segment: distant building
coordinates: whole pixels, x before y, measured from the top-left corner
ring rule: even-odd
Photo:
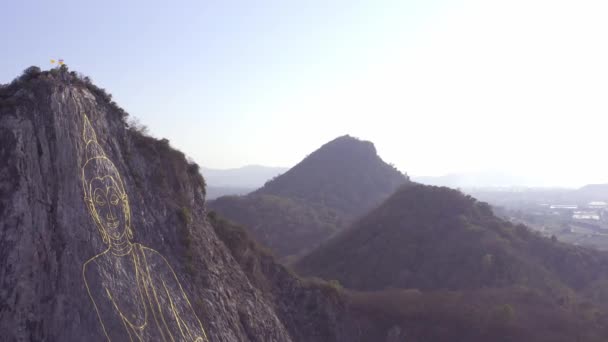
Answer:
[[[589,202],[587,206],[590,208],[599,209],[601,209],[608,208],[608,203],[603,201],[591,201],[593,202]]]
[[[555,204],[550,206],[550,209],[560,209],[569,210],[578,209],[578,205],[570,204]]]
[[[600,220],[600,216],[597,212],[593,211],[574,211],[572,218],[578,220]]]

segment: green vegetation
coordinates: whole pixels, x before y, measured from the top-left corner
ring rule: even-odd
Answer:
[[[172,191],[179,191],[183,186],[181,179],[177,178],[167,177],[167,174],[179,174],[197,184],[204,195],[206,186],[205,181],[199,171],[199,166],[194,162],[187,159],[183,152],[173,149],[167,139],[157,139],[131,130],[134,144],[138,150],[138,155],[132,155],[127,162],[135,162],[138,160],[153,160],[156,164],[152,167],[148,168],[146,171],[155,182],[155,187],[159,187],[162,189],[169,189]],[[188,203],[187,198],[182,198],[182,203]]]
[[[374,322],[367,332],[371,336],[370,341],[382,340],[383,334],[396,328],[412,341],[461,341],[465,342],[506,341],[560,342],[581,341],[604,341],[608,330],[606,317],[596,312],[594,317],[579,308],[565,308],[538,291],[513,287],[498,289],[483,289],[472,291],[446,291],[388,290],[372,292],[347,292],[346,298],[352,311],[358,312]]]
[[[348,136],[343,136],[329,142],[311,154],[290,170],[268,182],[254,193],[261,194],[269,194],[302,200],[305,202],[333,209],[343,217],[348,220],[364,214],[369,210],[378,205],[402,184],[408,183],[408,178],[392,166],[382,161],[378,156],[374,146],[371,142],[364,141]]]
[[[336,279],[347,288],[376,291],[393,288],[414,288],[426,291],[476,292],[492,288],[509,293],[516,287],[541,298],[549,306],[556,306],[565,311],[565,316],[577,315],[594,322],[608,307],[603,286],[608,278],[608,254],[557,242],[534,233],[522,225],[515,225],[494,216],[488,205],[452,189],[417,185],[402,188],[383,204],[345,231],[298,262],[295,266],[300,274],[317,276],[327,279]],[[502,321],[519,320],[520,308],[509,301],[495,301],[489,316]],[[520,310],[545,310],[546,308],[529,307]]]
[[[379,207],[296,264],[296,269],[302,274],[337,280],[346,288],[373,292],[346,292],[346,299],[352,310],[363,312],[365,316],[374,320],[378,335],[396,326],[402,331],[416,331],[411,337],[426,341],[446,341],[444,329],[462,341],[602,341],[608,332],[606,282],[608,271],[608,255],[550,240],[530,231],[527,227],[510,223],[495,217],[487,204],[448,188],[415,185],[404,186]]]
[[[401,185],[409,183],[408,178],[390,165],[383,162],[377,155],[373,143],[361,141],[348,136],[344,136],[327,143],[290,170],[266,183],[263,187],[246,196],[226,196],[210,202],[209,207],[226,217],[246,227],[258,241],[270,248],[285,261],[289,263],[308,252],[339,231],[350,221],[379,204]]]
[[[220,217],[216,212],[210,211],[206,217],[220,240],[224,243],[250,280],[256,287],[265,291],[271,291],[272,286],[266,276],[262,271],[263,267],[261,265],[264,261],[273,263],[274,260],[270,251],[261,246],[249,237],[248,233],[240,226]]]
[[[42,71],[38,66],[32,66],[25,69],[22,75],[14,80],[8,85],[0,85],[0,109],[13,106],[18,102],[22,102],[32,101],[31,98],[21,96],[17,91],[25,89],[33,92],[35,98],[42,98],[48,91],[54,87],[63,87],[67,85],[85,88],[97,98],[99,104],[103,106],[107,106],[111,113],[118,116],[125,123],[129,114],[112,100],[112,95],[106,92],[105,89],[97,87],[90,78],[74,71],[70,71],[65,64],[58,68],[53,68],[47,71]]]
[[[193,221],[192,215],[189,208],[184,206],[177,211],[177,215],[182,223],[176,226],[178,237],[181,245],[184,257],[184,264],[186,272],[192,277],[196,274],[196,267],[194,264],[194,248],[193,238],[191,234],[190,227]]]
[[[191,224],[192,222],[192,215],[189,208],[184,206],[184,208],[183,206],[179,212],[179,214],[180,218],[184,224],[185,225]]]
[[[230,219],[251,229],[252,233],[259,237],[263,244],[272,248],[275,253],[282,257],[287,257],[293,254],[306,252],[312,246],[329,237],[339,229],[341,222],[335,212],[326,208],[309,206],[298,200],[272,195],[261,195],[256,194],[247,196],[232,196],[222,197],[210,203],[209,207],[221,213],[231,213]]]
[[[604,341],[608,327],[605,315],[593,307],[585,304],[566,306],[557,302],[547,294],[519,286],[496,289],[484,289],[453,291],[440,290],[422,291],[415,289],[396,289],[368,292],[346,290],[336,281],[325,281],[315,277],[301,279],[276,262],[273,257],[250,238],[243,228],[219,217],[215,212],[210,212],[208,218],[215,231],[244,270],[252,284],[263,292],[274,305],[280,318],[292,335],[303,341],[323,340],[332,341],[338,335],[358,327],[360,341],[385,341],[388,333],[401,337],[395,340],[436,342],[443,341],[483,342],[532,341],[539,342]]]

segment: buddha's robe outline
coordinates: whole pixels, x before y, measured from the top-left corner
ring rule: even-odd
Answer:
[[[139,325],[133,324],[121,311],[112,293],[111,278],[101,276],[101,272],[112,268],[112,260],[117,257],[112,255],[110,249],[92,258],[83,265],[83,275],[88,292],[108,341],[131,341],[135,342],[152,341],[192,341],[199,342],[208,341],[201,323],[194,311],[174,272],[164,257],[153,249],[145,247],[133,242],[131,252],[119,257],[128,258],[133,258],[136,272],[134,285],[136,294],[140,296],[144,311],[143,324]],[[117,320],[122,323],[122,329],[116,324]]]

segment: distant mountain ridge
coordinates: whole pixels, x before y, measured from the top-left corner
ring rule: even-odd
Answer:
[[[412,180],[426,185],[443,186],[454,188],[468,188],[491,187],[531,186],[540,184],[538,180],[530,179],[526,177],[510,174],[510,173],[494,171],[484,171],[482,172],[460,173],[454,173],[438,176],[412,176]]]
[[[580,197],[591,201],[595,201],[599,200],[604,201],[608,201],[608,184],[588,184],[576,190],[576,194]]]
[[[207,194],[206,199],[209,200],[213,200],[223,196],[235,196],[245,195],[255,190],[255,188],[230,187],[226,187],[218,186],[220,187],[212,186],[207,186],[206,190]]]
[[[412,180],[426,185],[445,186],[453,188],[471,189],[490,188],[548,188],[575,189],[579,187],[583,184],[562,174],[530,174],[529,171],[511,172],[506,169],[504,170],[488,170],[469,172],[458,172],[435,176],[431,176],[417,175],[411,176]]]
[[[519,187],[507,188],[497,188],[495,187],[462,189],[466,192],[481,200],[486,201],[494,206],[503,207],[513,209],[518,209],[523,206],[531,205],[550,204],[575,204],[581,206],[585,206],[591,202],[608,202],[608,184],[590,184],[579,188],[525,188]]]
[[[228,188],[240,188],[255,189],[261,187],[264,183],[288,170],[286,167],[274,167],[258,165],[248,165],[239,168],[223,169],[218,169],[202,167],[201,171],[209,186],[219,188],[219,187]]]

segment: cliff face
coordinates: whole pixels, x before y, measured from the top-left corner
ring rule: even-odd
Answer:
[[[129,129],[125,122],[125,115],[102,91],[63,69],[45,73],[36,73],[1,88],[0,105],[0,334],[4,340],[95,341],[128,336],[133,339],[170,340],[226,341],[291,341],[289,334],[275,313],[272,303],[253,285],[208,223],[204,205],[204,181],[200,176],[196,165],[188,163],[183,154],[170,148],[166,140],[159,141]]]

